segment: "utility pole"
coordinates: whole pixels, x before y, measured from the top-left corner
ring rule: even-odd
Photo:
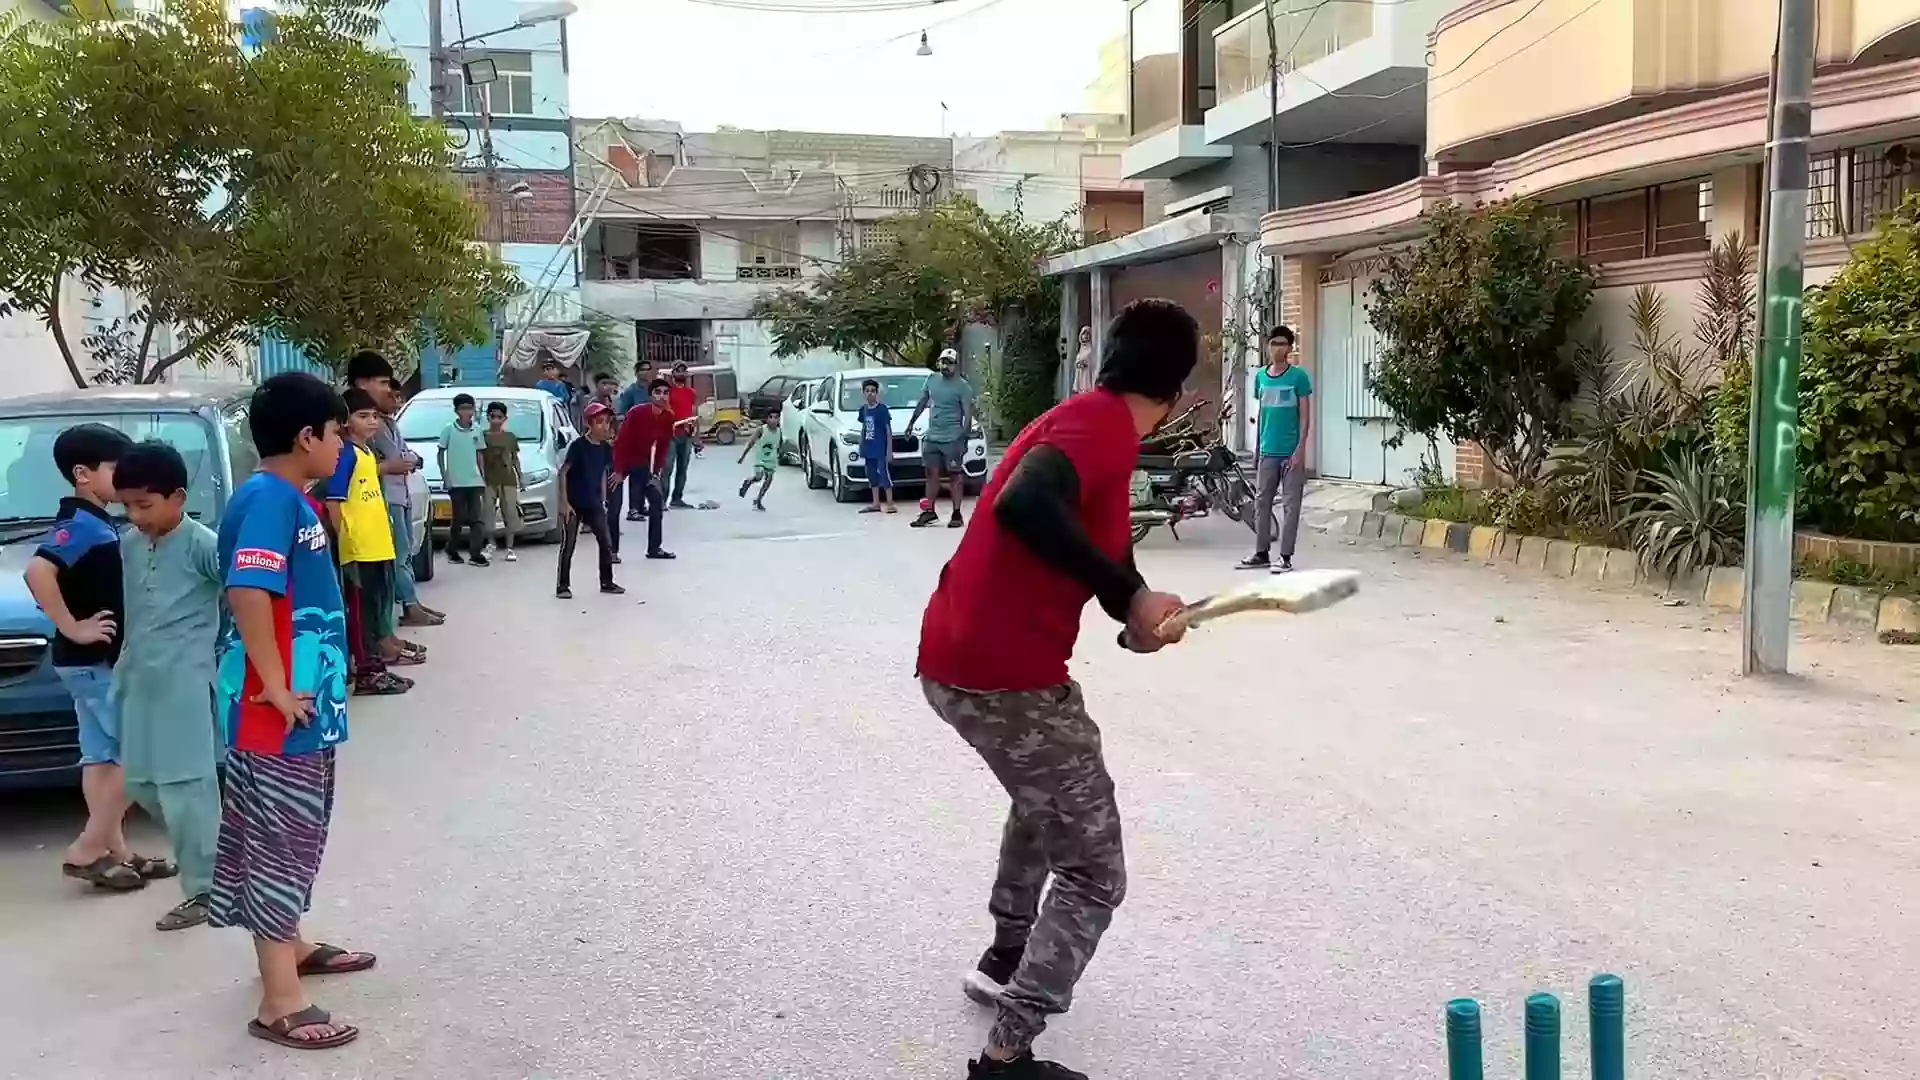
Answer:
[[[1279,210],[1280,150],[1278,131],[1279,86],[1281,66],[1277,48],[1277,32],[1274,19],[1273,0],[1264,0],[1264,14],[1269,52],[1269,88],[1270,106],[1267,129],[1268,177],[1267,209],[1269,213]],[[1282,310],[1282,286],[1279,257],[1269,257],[1270,266],[1271,318],[1269,322],[1278,325]],[[1255,332],[1263,342],[1267,328],[1260,327]]]
[[[1798,428],[1797,386],[1802,347],[1802,316],[1812,83],[1816,46],[1816,0],[1780,0],[1776,59],[1771,85],[1773,105],[1766,169],[1766,221],[1761,299],[1761,329],[1753,371],[1749,437],[1748,498],[1742,627],[1742,674],[1782,674],[1788,670]]]
[[[428,91],[430,114],[436,125],[444,131],[444,118],[447,112],[446,93],[446,59],[443,32],[443,0],[427,0],[429,19]],[[421,384],[424,389],[439,386],[444,362],[443,351],[435,332],[430,329],[428,343],[425,351],[426,361],[420,365]]]

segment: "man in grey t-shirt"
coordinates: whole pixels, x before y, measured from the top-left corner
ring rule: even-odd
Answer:
[[[958,374],[958,357],[955,349],[947,348],[940,353],[937,373],[928,379],[927,386],[909,421],[907,430],[911,431],[924,410],[930,415],[923,439],[923,461],[927,474],[925,507],[910,526],[917,528],[927,527],[938,521],[937,505],[943,476],[950,479],[953,510],[948,524],[951,529],[963,527],[964,464],[969,419],[972,412],[973,392],[966,380]]]

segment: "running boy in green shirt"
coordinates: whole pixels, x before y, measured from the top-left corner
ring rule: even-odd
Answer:
[[[757,482],[761,485],[753,501],[754,510],[765,511],[764,498],[779,467],[779,430],[781,410],[777,403],[766,417],[755,439],[741,454],[740,461],[744,462],[748,453],[756,454],[754,472],[740,485],[739,494],[743,499],[753,484]]]

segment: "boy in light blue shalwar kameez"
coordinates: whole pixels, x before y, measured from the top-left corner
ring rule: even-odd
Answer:
[[[221,798],[216,768],[222,743],[217,733],[212,699],[216,638],[221,619],[223,581],[216,534],[184,513],[189,479],[182,455],[165,443],[147,442],[128,450],[115,475],[117,495],[133,525],[120,540],[126,626],[123,649],[114,670],[114,689],[122,715],[122,756],[128,797],[164,825],[178,865],[185,899],[156,923],[159,930],[177,930],[206,922],[220,824]]]

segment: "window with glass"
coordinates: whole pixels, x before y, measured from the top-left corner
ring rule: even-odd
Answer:
[[[1129,10],[1130,88],[1130,110],[1132,133],[1136,136],[1150,135],[1180,124],[1182,117],[1182,87],[1183,65],[1181,46],[1183,34],[1181,0],[1145,0]]]
[[[738,267],[771,266],[799,266],[802,261],[799,251],[800,241],[798,226],[790,223],[783,225],[762,226],[739,230],[739,250]]]
[[[1712,183],[1705,179],[1656,186],[1650,191],[1650,200],[1654,221],[1651,254],[1655,256],[1705,252],[1711,249],[1710,233],[1714,207]]]
[[[408,443],[437,441],[448,426],[455,422],[456,416],[453,397],[436,396],[413,399],[397,417],[401,436]],[[545,438],[545,408],[551,402],[529,397],[517,397],[504,400],[508,410],[507,428],[523,443],[537,443]],[[476,400],[476,423],[485,424],[485,409],[491,402],[483,396]]]
[[[893,374],[871,376],[880,386],[880,403],[891,410],[911,409],[918,404],[926,389],[929,376],[923,373]],[[850,376],[843,379],[840,384],[839,410],[843,412],[855,412],[865,404],[863,383],[867,380]]]
[[[0,533],[14,537],[20,529],[46,525],[57,515],[61,498],[73,494],[72,484],[62,479],[52,457],[53,443],[60,433],[82,423],[99,423],[119,430],[135,441],[156,440],[170,444],[184,459],[188,476],[186,512],[203,523],[214,524],[225,497],[224,461],[215,453],[216,441],[209,421],[196,413],[101,413],[0,417]]]
[[[476,115],[487,112],[495,116],[532,116],[536,112],[532,70],[532,54],[525,52],[489,52],[467,55],[466,63],[482,59],[491,61],[496,75],[492,82],[478,85],[465,85],[461,109],[463,113]]]
[[[1599,264],[1659,256],[1706,252],[1711,248],[1715,209],[1713,185],[1707,178],[1665,184],[1623,193],[1562,204],[1549,208],[1564,224],[1555,248],[1556,253]]]

